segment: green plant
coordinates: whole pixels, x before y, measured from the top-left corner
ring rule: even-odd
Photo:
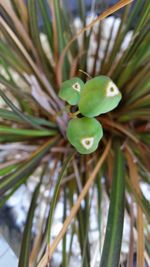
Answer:
[[[82,80],[77,77],[75,77],[62,83],[61,87],[59,91],[59,97],[63,100],[64,100],[70,104],[71,105],[77,105],[79,101],[81,92],[82,89],[84,84]]]
[[[121,99],[121,94],[118,89],[116,85],[112,82],[110,78],[105,76],[97,76],[89,81],[84,85],[81,79],[77,78],[73,78],[62,83],[59,94],[60,98],[67,101],[71,105],[76,105],[80,109],[71,115],[74,116],[81,114],[86,116],[82,118],[77,118],[70,121],[67,127],[67,135],[68,139],[72,145],[76,148],[79,153],[84,154],[88,154],[93,152],[97,149],[99,142],[103,135],[102,127],[99,122],[95,120],[90,118],[94,117],[112,110],[116,107]]]
[[[86,83],[81,93],[81,95],[79,103],[79,109],[81,113],[85,116],[90,117],[94,117],[104,113],[106,113],[116,108],[119,103],[121,99],[121,94],[116,86],[111,80],[109,77],[103,76],[99,76],[92,79]]]
[[[134,230],[137,234],[137,266],[144,267],[144,262],[149,261],[149,233],[148,224],[150,220],[150,211],[149,204],[141,188],[141,183],[149,184],[149,126],[148,122],[150,111],[149,103],[150,69],[150,40],[149,27],[150,1],[144,0],[136,0],[132,6],[131,0],[122,0],[114,6],[108,9],[101,7],[101,14],[86,26],[86,12],[85,1],[78,0],[78,14],[83,28],[77,32],[74,23],[74,18],[68,7],[66,0],[60,1],[27,0],[27,7],[22,0],[11,0],[10,5],[5,1],[0,1],[0,59],[1,68],[0,79],[0,99],[3,105],[0,109],[0,149],[3,157],[0,166],[0,206],[2,207],[11,196],[22,184],[26,184],[31,179],[31,175],[37,169],[38,176],[24,230],[19,261],[19,267],[37,266],[42,267],[47,265],[56,250],[58,244],[62,239],[62,267],[69,266],[69,262],[72,251],[72,241],[75,235],[78,237],[82,266],[89,267],[91,259],[89,235],[90,223],[90,212],[94,193],[96,188],[97,222],[100,240],[101,240],[103,219],[102,212],[102,201],[104,193],[110,198],[110,204],[105,239],[101,259],[101,267],[115,267],[119,265],[124,215],[125,210],[130,218],[129,256],[128,261],[129,266],[133,266],[134,241]],[[68,111],[58,96],[62,82],[78,76],[86,83],[87,78],[88,66],[90,64],[90,73],[88,73],[91,77],[102,75],[110,77],[119,89],[122,95],[122,100],[114,111],[97,117],[98,121],[103,125],[104,135],[97,150],[91,155],[80,155],[71,147],[66,137],[66,131],[69,119]],[[120,16],[121,22],[117,30],[114,41],[112,44],[113,31],[115,27],[115,19],[112,25],[101,59],[99,53],[102,49],[103,43],[103,19],[119,10],[124,7]],[[61,196],[63,197],[63,227],[53,242],[51,238],[54,213],[57,204]],[[40,215],[40,209],[35,210],[43,200],[47,204],[45,214],[40,218],[35,239],[31,233],[36,210]],[[124,40],[132,29],[132,36],[127,47],[123,48]],[[71,240],[69,246],[69,252],[67,252],[67,234],[68,228],[71,234]],[[82,112],[82,98],[78,105],[83,115],[88,114],[89,106]],[[94,38],[96,42],[96,46],[92,55],[88,55]],[[136,215],[129,199],[135,201],[137,209]],[[92,115],[98,115],[106,110],[96,110]],[[49,191],[46,201],[42,188]],[[38,21],[38,13],[43,21],[40,28]],[[46,38],[46,50],[42,41],[42,37]],[[71,109],[70,116],[74,113]],[[92,1],[92,9],[95,1]],[[19,157],[14,156],[19,153]]]
[[[103,135],[103,131],[101,126],[99,122],[95,119],[93,118],[89,118],[83,117],[81,118],[76,118],[69,121],[67,128],[67,135],[68,139],[72,145],[76,148],[79,153],[84,154],[88,154],[93,152],[97,149],[99,142]]]

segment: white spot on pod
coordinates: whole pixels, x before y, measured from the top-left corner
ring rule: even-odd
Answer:
[[[109,97],[113,97],[119,94],[119,91],[117,87],[114,83],[110,81],[106,89],[106,96]]]
[[[79,93],[81,88],[79,83],[77,81],[76,83],[72,85],[72,88],[77,91],[78,91]]]
[[[84,148],[88,150],[89,149],[93,146],[94,141],[94,137],[86,137],[88,138],[83,138],[81,141],[82,144]]]

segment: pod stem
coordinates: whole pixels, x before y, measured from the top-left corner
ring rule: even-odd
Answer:
[[[71,118],[77,118],[77,115],[81,113],[80,112],[79,110],[73,113],[70,112],[69,115]]]

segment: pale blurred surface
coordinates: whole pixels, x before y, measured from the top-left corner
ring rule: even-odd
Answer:
[[[17,258],[12,250],[5,240],[0,233],[0,267],[9,267],[11,263],[11,267],[16,267],[18,266],[18,262]]]

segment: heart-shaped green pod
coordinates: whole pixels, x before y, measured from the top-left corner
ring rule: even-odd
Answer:
[[[87,117],[94,117],[112,110],[117,106],[122,97],[120,91],[110,78],[106,76],[98,76],[90,80],[85,84],[81,93],[79,104],[79,109],[81,113],[82,114]]]
[[[67,129],[67,137],[70,142],[76,149],[79,153],[84,154],[89,154],[93,152],[97,149],[98,145],[99,142],[103,135],[103,130],[101,124],[94,118],[88,118],[84,117],[82,118],[76,118],[69,121]]]
[[[67,102],[71,105],[77,105],[79,101],[80,97],[81,91],[84,85],[83,81],[79,78],[77,77],[75,77],[62,83],[59,93],[59,97],[63,100]]]

